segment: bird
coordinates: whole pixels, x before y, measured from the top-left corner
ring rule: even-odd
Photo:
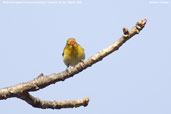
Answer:
[[[67,67],[68,68],[69,66],[73,66],[77,65],[77,64],[85,59],[85,57],[84,48],[76,42],[75,38],[70,38],[66,41],[66,45],[64,49],[62,54],[64,63]]]

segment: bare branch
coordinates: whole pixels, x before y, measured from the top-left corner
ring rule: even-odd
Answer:
[[[24,93],[20,95],[17,97],[25,101],[29,104],[33,106],[33,107],[45,109],[48,108],[55,109],[68,108],[72,108],[76,107],[74,108],[81,106],[87,106],[89,101],[89,98],[85,97],[87,98],[77,100],[63,101],[54,101],[56,100],[50,101],[43,101],[38,98],[37,98],[33,96],[28,93]]]
[[[98,53],[91,57],[81,62],[74,67],[71,67],[65,71],[62,72],[57,74],[53,74],[46,76],[42,74],[33,80],[13,86],[1,89],[0,90],[0,100],[5,99],[12,97],[17,97],[22,99],[34,106],[34,105],[30,103],[30,100],[26,101],[28,100],[26,99],[33,99],[34,97],[27,94],[25,94],[32,91],[36,91],[38,90],[46,87],[51,84],[53,84],[59,81],[63,81],[66,79],[71,77],[80,72],[88,67],[92,66],[92,65],[101,60],[106,56],[115,51],[119,49],[122,45],[123,44],[132,37],[140,32],[144,27],[147,21],[148,20],[144,19],[137,22],[135,26],[129,31],[128,30],[128,29],[124,27],[123,30],[123,36],[118,40],[107,48],[100,51]],[[24,97],[23,97],[24,95],[29,96],[31,97]],[[38,108],[43,108],[42,105],[38,105],[41,106]],[[49,103],[47,102],[46,102],[47,104]],[[43,100],[42,102],[44,103]],[[36,97],[35,99],[37,99]],[[32,101],[34,100],[31,100]]]

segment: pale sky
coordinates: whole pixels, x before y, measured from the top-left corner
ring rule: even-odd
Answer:
[[[87,58],[98,52],[98,51],[107,47],[119,38],[122,34],[122,28],[126,27],[130,29],[140,20],[146,18],[148,21],[145,27],[142,31],[127,42],[117,51],[108,56],[96,64],[73,77],[61,82],[56,83],[36,92],[31,92],[31,94],[43,100],[68,100],[89,97],[90,101],[88,106],[79,108],[55,110],[49,109],[41,109],[35,108],[20,99],[12,98],[0,101],[0,113],[3,114],[69,114],[171,114],[171,44],[170,30],[171,24],[171,1],[169,0],[140,0],[119,1],[109,0],[79,0],[79,3],[57,3],[57,2],[67,0],[51,0],[56,2],[51,4],[49,0],[42,0],[42,3],[23,3],[17,4],[15,0],[11,3],[7,0],[1,0],[0,7],[0,50],[1,54],[0,65],[0,71],[1,77],[0,84],[0,88],[6,87],[29,81],[35,78],[41,73],[48,75],[52,73],[58,73],[65,70],[66,66],[63,62],[62,53],[66,40],[71,37],[74,37],[80,45],[84,47]]]

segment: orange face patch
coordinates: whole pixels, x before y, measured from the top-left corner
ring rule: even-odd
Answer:
[[[68,44],[74,44],[75,42],[75,40],[70,40],[72,41],[68,41]]]

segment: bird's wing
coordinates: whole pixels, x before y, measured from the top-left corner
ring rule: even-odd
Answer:
[[[65,48],[63,50],[62,56],[64,56],[64,52]]]

